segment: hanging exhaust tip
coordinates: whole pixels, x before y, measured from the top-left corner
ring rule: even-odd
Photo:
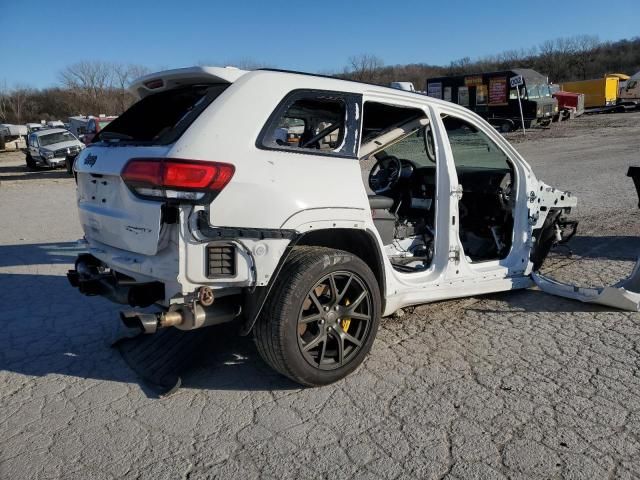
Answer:
[[[137,328],[142,332],[148,334],[153,334],[160,328],[165,328],[179,325],[183,322],[184,318],[181,312],[177,311],[172,311],[156,313],[143,313],[132,311],[128,312],[120,312],[121,319],[125,326],[129,328]]]
[[[129,328],[139,329],[143,333],[151,334],[156,332],[158,327],[158,315],[154,313],[150,314],[135,312],[120,312],[120,317],[124,325]]]

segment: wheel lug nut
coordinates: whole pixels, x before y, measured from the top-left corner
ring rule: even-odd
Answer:
[[[329,311],[329,307],[325,306],[324,309],[324,311]]]

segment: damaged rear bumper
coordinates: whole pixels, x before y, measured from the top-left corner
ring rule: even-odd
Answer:
[[[159,282],[140,283],[131,278],[113,272],[97,258],[89,254],[82,254],[77,257],[74,269],[68,271],[67,276],[69,283],[84,295],[93,296],[97,295],[102,296],[116,303],[133,306],[146,307],[164,299],[165,293],[163,284]]]
[[[593,303],[633,312],[640,311],[640,257],[636,262],[635,266],[631,274],[625,279],[612,286],[600,287],[579,287],[554,280],[535,272],[531,274],[532,279],[541,290],[546,293],[587,303]]]

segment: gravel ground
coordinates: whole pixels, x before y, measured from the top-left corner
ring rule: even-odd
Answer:
[[[159,400],[137,378],[110,344],[122,334],[116,307],[101,299],[83,297],[68,286],[64,275],[77,253],[74,241],[82,235],[75,212],[74,182],[62,172],[26,172],[20,154],[0,154],[0,289],[2,297],[0,348],[0,478],[354,478],[640,478],[640,315],[558,299],[533,289],[432,304],[410,309],[400,318],[384,319],[371,355],[356,373],[334,385],[318,389],[301,389],[270,371],[259,359],[250,339],[215,336],[200,365],[185,374],[180,392]],[[628,273],[640,248],[640,217],[631,180],[625,176],[627,165],[640,163],[640,112],[586,117],[529,134],[524,141],[518,133],[508,135],[546,183],[575,192],[581,203],[574,216],[581,220],[580,234],[572,241],[573,257],[554,252],[544,268],[548,274],[587,285],[613,282]]]

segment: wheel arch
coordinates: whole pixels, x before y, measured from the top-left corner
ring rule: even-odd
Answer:
[[[295,246],[310,246],[325,247],[348,252],[356,256],[366,263],[372,271],[378,283],[382,303],[381,307],[383,313],[386,306],[386,280],[383,254],[375,235],[372,231],[364,229],[337,228],[323,229],[306,232],[293,239],[282,256],[267,286],[246,290],[243,295],[243,302],[244,322],[240,331],[240,335],[249,335],[268,297],[272,287],[279,276],[283,266]]]
[[[303,235],[296,245],[315,246],[320,246],[349,252],[358,257],[366,263],[374,274],[378,282],[384,311],[385,302],[386,282],[384,265],[382,252],[374,234],[370,230],[338,228],[336,229],[326,229],[308,232]]]

